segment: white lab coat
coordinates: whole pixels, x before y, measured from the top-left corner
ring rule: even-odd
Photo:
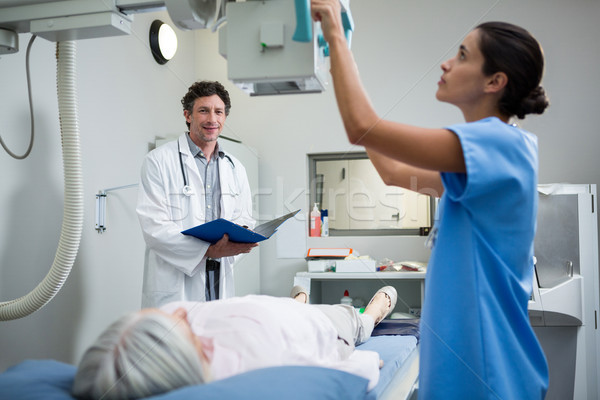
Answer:
[[[188,145],[185,133],[178,140],[167,143],[149,153],[144,159],[136,209],[146,244],[146,248],[143,286],[142,307],[158,307],[172,301],[183,301],[188,300],[205,301],[205,254],[210,244],[192,236],[184,235],[180,232],[205,222],[205,208],[204,183]],[[219,173],[221,188],[221,217],[254,228],[255,222],[251,216],[252,212],[251,195],[245,168],[235,157],[226,153],[229,157],[218,158]],[[234,296],[233,265],[235,257],[223,257],[221,261],[220,280],[220,297],[225,298]],[[178,142],[183,163],[189,186],[194,190],[192,196],[185,196],[182,191],[184,185],[177,144]]]

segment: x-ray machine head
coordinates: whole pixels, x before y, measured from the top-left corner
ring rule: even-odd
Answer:
[[[270,95],[304,93],[317,93],[325,90],[327,73],[326,58],[328,54],[327,44],[320,33],[320,24],[311,21],[309,0],[253,0],[241,2],[221,0],[8,0],[0,0],[0,55],[18,51],[18,33],[31,33],[48,40],[57,42],[131,34],[132,14],[166,9],[175,25],[182,30],[199,29],[219,30],[219,52],[228,60],[228,78],[237,86],[250,95]],[[354,26],[349,7],[349,0],[341,0],[344,26],[349,43]]]

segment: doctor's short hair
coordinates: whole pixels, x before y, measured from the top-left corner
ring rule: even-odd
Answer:
[[[194,83],[188,90],[188,91],[184,96],[181,101],[184,110],[192,111],[194,103],[197,98],[211,96],[216,94],[225,103],[225,114],[228,116],[231,108],[231,103],[228,91],[225,88],[219,81],[200,81]]]
[[[183,331],[174,324],[173,320],[159,313],[141,313],[137,312],[124,316],[108,327],[84,354],[79,364],[72,388],[72,394],[79,399],[132,399],[143,398],[167,392],[185,386],[204,383],[205,379],[200,358],[193,344]]]

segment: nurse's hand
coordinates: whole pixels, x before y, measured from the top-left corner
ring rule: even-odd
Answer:
[[[324,38],[329,44],[334,34],[341,34],[341,38],[345,40],[345,38],[341,16],[341,6],[339,0],[311,0],[311,15],[314,21],[321,22],[321,26]]]
[[[210,245],[206,253],[206,257],[213,258],[217,259],[217,258],[233,256],[244,253],[249,253],[253,248],[259,245],[256,243],[246,243],[230,242],[227,234],[225,234],[219,241],[214,244]]]

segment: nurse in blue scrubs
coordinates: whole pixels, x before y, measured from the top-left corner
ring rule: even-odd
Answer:
[[[455,56],[443,63],[436,98],[459,107],[466,122],[438,129],[427,129],[385,120],[377,115],[361,83],[357,68],[343,32],[339,0],[312,0],[312,17],[321,23],[325,39],[329,44],[332,77],[337,101],[349,141],[365,147],[371,160],[386,183],[441,197],[438,220],[428,240],[432,250],[426,278],[425,299],[422,309],[419,399],[543,399],[548,388],[548,369],[545,357],[529,322],[527,308],[533,277],[533,243],[536,227],[538,158],[537,137],[512,123],[514,118],[522,119],[528,114],[542,114],[549,103],[541,84],[544,62],[541,46],[526,30],[508,23],[490,22],[479,25],[465,37]]]

